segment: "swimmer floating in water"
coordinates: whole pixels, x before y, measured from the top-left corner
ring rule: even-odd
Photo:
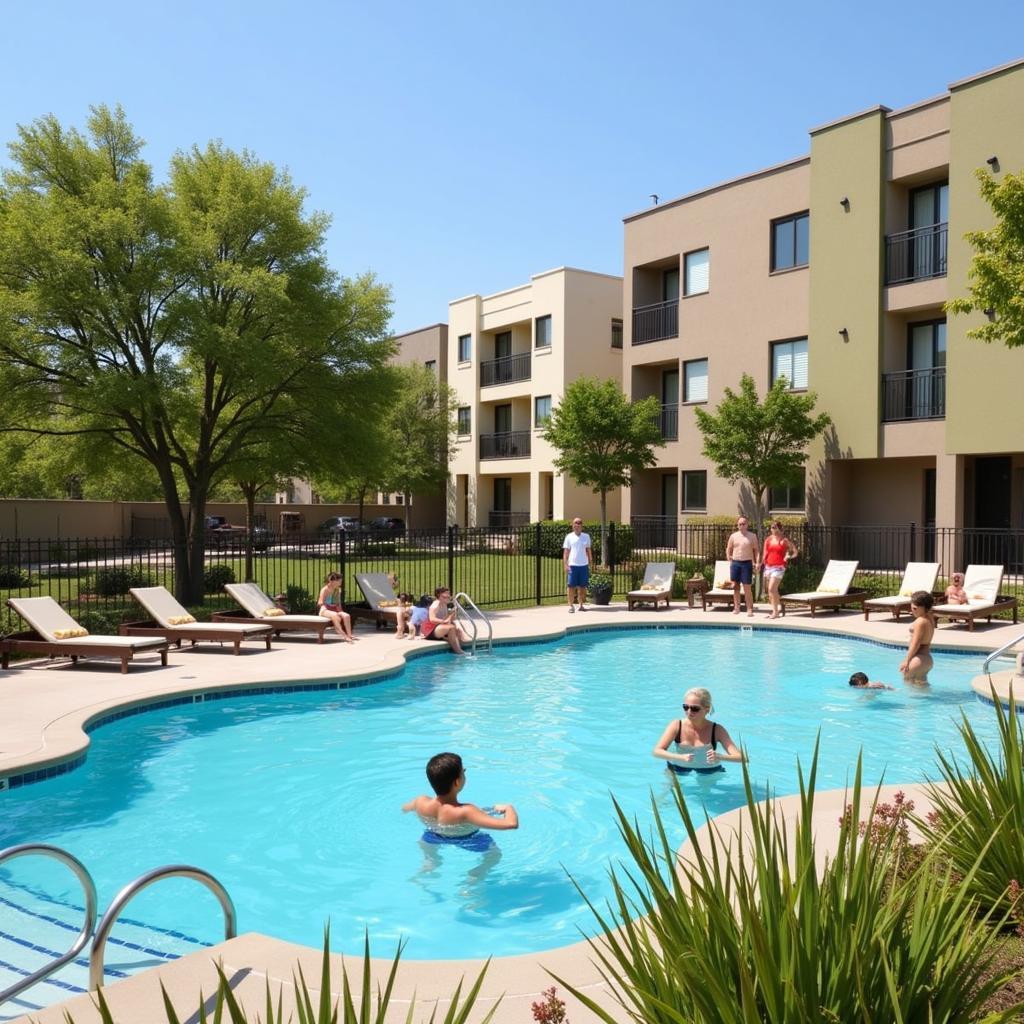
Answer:
[[[474,804],[460,802],[458,797],[467,780],[461,757],[455,753],[445,752],[436,755],[429,760],[426,767],[427,778],[436,796],[421,795],[403,805],[402,812],[416,812],[426,829],[423,839],[429,842],[458,842],[476,834],[480,829],[507,830],[517,829],[519,824],[517,812],[511,804],[495,804],[492,809],[496,814],[489,814]]]
[[[720,772],[724,770],[721,761],[744,762],[746,757],[733,741],[724,727],[707,719],[707,715],[712,709],[711,693],[706,688],[694,688],[687,691],[682,707],[686,717],[669,723],[652,752],[654,757],[667,761],[669,769],[679,774]],[[723,747],[722,751],[717,750],[719,743]],[[675,751],[668,749],[674,744]]]
[[[873,689],[894,690],[895,688],[884,683],[875,681],[869,681],[866,674],[858,671],[852,674],[849,680],[849,686],[859,688]]]

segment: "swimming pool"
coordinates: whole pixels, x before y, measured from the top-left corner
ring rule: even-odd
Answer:
[[[151,867],[177,861],[199,864],[223,880],[239,907],[239,928],[317,946],[329,918],[334,949],[359,952],[367,928],[379,956],[404,935],[410,958],[450,958],[534,952],[574,942],[593,923],[566,872],[598,903],[608,894],[607,869],[621,853],[609,801],[612,791],[627,810],[648,821],[650,790],[667,807],[670,783],[649,751],[692,684],[711,688],[719,721],[749,750],[754,781],[784,794],[796,790],[796,758],[808,764],[819,727],[822,737],[821,790],[844,786],[862,745],[867,781],[918,781],[933,769],[933,745],[959,750],[957,724],[964,709],[982,736],[995,736],[994,716],[968,688],[979,656],[939,653],[929,690],[856,691],[845,684],[855,668],[893,682],[902,652],[882,645],[824,635],[728,628],[588,632],[552,643],[499,648],[493,656],[456,660],[444,655],[415,660],[398,678],[350,690],[234,697],[129,716],[97,729],[85,765],[60,777],[0,794],[0,846],[26,841],[49,841],[69,848],[94,870],[103,907],[121,885]],[[512,801],[520,811],[521,830],[497,835],[500,858],[451,848],[421,849],[419,822],[398,810],[404,801],[427,788],[422,767],[431,755],[445,748],[461,752],[468,771],[464,798],[483,804]],[[220,918],[213,898],[189,883],[169,880],[132,902],[131,917],[206,940],[219,939]],[[741,771],[730,765],[722,775],[681,778],[684,791],[717,814],[743,801]],[[76,891],[52,877],[46,892],[74,902]],[[31,867],[22,861],[17,878],[32,885]]]

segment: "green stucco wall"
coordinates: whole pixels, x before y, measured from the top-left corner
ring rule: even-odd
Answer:
[[[964,238],[965,232],[990,227],[993,222],[991,210],[980,196],[974,172],[980,166],[988,174],[987,158],[998,156],[999,176],[1024,170],[1024,67],[1019,66],[952,89],[951,100],[950,215],[948,259],[949,297],[965,295],[973,249]],[[981,314],[949,317],[947,328],[947,387],[946,442],[948,453],[997,453],[1019,451],[1024,440],[1024,349],[1008,349],[1000,344],[987,344],[967,337],[967,331],[980,322]]]

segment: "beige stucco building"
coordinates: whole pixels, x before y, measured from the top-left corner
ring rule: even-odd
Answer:
[[[449,465],[448,519],[462,526],[504,526],[581,514],[589,518],[598,516],[598,498],[554,471],[553,452],[540,435],[546,417],[572,379],[585,375],[621,380],[622,346],[622,278],[565,267],[534,275],[527,284],[487,296],[471,295],[449,303],[448,381],[459,397],[459,435]],[[620,499],[617,493],[608,498],[608,518],[620,517]]]
[[[714,408],[727,388],[749,372],[762,395],[777,375],[815,393],[834,425],[813,452],[803,486],[773,490],[770,508],[839,524],[906,524],[1007,528],[1024,526],[1024,353],[968,339],[977,317],[946,317],[945,300],[965,293],[972,250],[964,234],[992,224],[992,214],[979,195],[976,170],[995,176],[1024,169],[1024,66],[1024,60],[953,84],[945,94],[896,111],[880,106],[811,130],[810,155],[637,212],[625,219],[624,319],[623,387],[632,397],[660,396],[665,443],[657,468],[642,474],[623,498],[623,516],[677,517],[735,512],[749,503],[742,490],[719,480],[703,457],[693,407]]]

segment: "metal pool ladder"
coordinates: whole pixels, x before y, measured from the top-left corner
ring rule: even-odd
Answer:
[[[454,603],[460,616],[464,618],[471,628],[471,650],[474,655],[477,649],[479,630],[478,623],[482,622],[486,629],[486,635],[481,642],[488,653],[492,652],[493,644],[493,630],[489,619],[465,592],[458,592],[454,598]]]
[[[174,877],[189,878],[201,883],[212,892],[219,902],[224,915],[226,940],[236,936],[236,911],[228,892],[214,876],[202,869],[187,865],[170,865],[154,869],[140,876],[122,889],[114,899],[97,926],[97,895],[95,883],[90,873],[74,855],[64,849],[47,844],[30,843],[10,847],[0,851],[0,863],[27,855],[48,856],[67,866],[79,879],[85,895],[85,921],[75,941],[67,952],[0,993],[0,1005],[48,977],[73,960],[92,938],[89,960],[89,990],[94,991],[103,985],[105,946],[113,927],[127,903],[139,892],[160,879]]]
[[[998,649],[987,656],[983,665],[983,670],[986,674],[990,674],[990,667],[992,662],[1007,652],[1013,647],[1024,640],[1024,633],[1022,635],[1008,642]]]

